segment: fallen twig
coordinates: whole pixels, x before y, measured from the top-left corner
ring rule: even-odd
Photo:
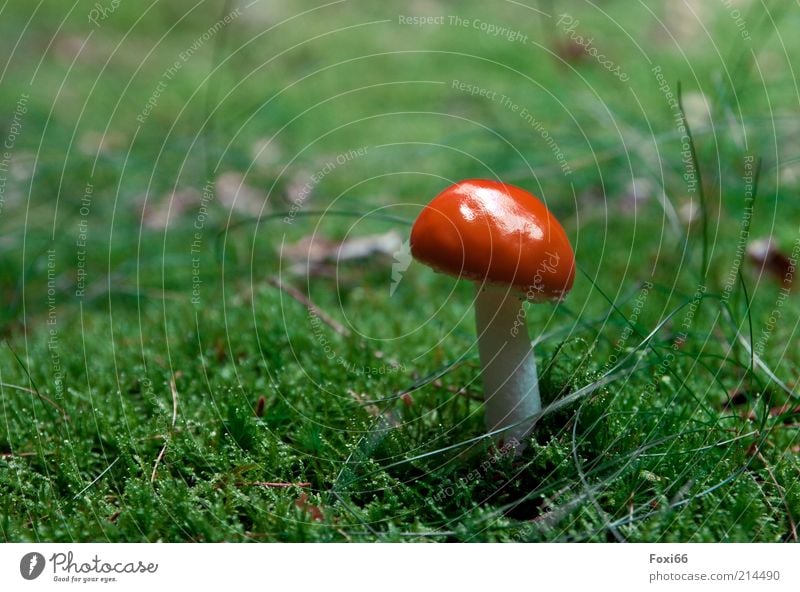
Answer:
[[[314,315],[340,335],[348,338],[351,334],[349,330],[322,310],[315,304],[308,297],[295,287],[285,283],[278,276],[271,276],[266,279],[269,284],[279,289],[306,307],[310,313]]]
[[[302,487],[310,487],[312,484],[309,482],[300,482],[296,483],[286,482],[270,482],[258,481],[247,484],[253,486],[259,486],[267,488],[279,488]]]

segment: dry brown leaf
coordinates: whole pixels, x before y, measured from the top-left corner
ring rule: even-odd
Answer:
[[[110,131],[106,134],[93,131],[82,134],[78,141],[78,148],[84,154],[93,156],[99,153],[107,155],[119,150],[125,146],[126,139],[125,136],[118,132]]]
[[[337,263],[370,259],[376,257],[386,257],[389,261],[403,247],[402,236],[397,231],[393,230],[383,234],[352,237],[340,242],[317,236],[311,236],[305,237],[296,243],[284,247],[282,257],[291,264],[288,271],[295,275],[329,275]]]
[[[313,520],[318,521],[322,521],[324,517],[321,509],[317,506],[309,503],[307,494],[304,491],[295,502],[297,508],[310,514]]]
[[[255,417],[261,417],[263,416],[266,403],[266,398],[262,395],[260,395],[257,401],[255,412]]]
[[[632,178],[628,184],[624,192],[621,204],[623,213],[632,214],[638,211],[649,201],[653,201],[657,195],[658,187],[652,180],[644,177]]]
[[[586,61],[588,54],[585,47],[572,40],[570,37],[562,40],[558,40],[553,43],[553,52],[569,64],[575,64],[581,62]]]
[[[800,405],[793,406],[787,403],[783,405],[772,407],[769,411],[770,417],[775,417],[783,415],[786,415],[783,420],[785,424],[792,424],[800,413]]]
[[[747,245],[747,255],[751,263],[760,269],[768,273],[785,288],[792,288],[795,269],[797,262],[792,260],[784,253],[779,248],[776,242],[771,237],[754,240]]]
[[[723,405],[723,409],[728,409],[735,406],[741,406],[747,404],[749,398],[749,394],[742,390],[735,390],[728,393],[728,398]]]
[[[286,188],[286,196],[288,201],[296,207],[301,208],[305,206],[312,197],[315,184],[313,179],[313,175],[310,171],[304,170],[300,170],[292,176]]]
[[[73,61],[80,56],[85,61],[92,48],[89,36],[69,35],[58,35],[53,44],[53,52],[56,57],[69,62]]]
[[[685,0],[677,2],[664,2],[664,15],[663,19],[669,32],[669,36],[665,40],[674,44],[676,40],[680,42],[691,42],[702,38],[705,32],[704,24],[710,21],[709,14],[709,7],[705,5],[705,0]]]
[[[154,230],[162,230],[174,224],[194,206],[200,203],[201,195],[199,191],[193,188],[181,188],[156,200],[149,200],[141,205],[141,219],[144,226]]]
[[[260,214],[265,200],[261,192],[257,189],[245,183],[245,179],[240,173],[233,171],[222,173],[216,180],[215,185],[216,195],[221,205],[230,210],[234,210],[247,215],[256,216]]]
[[[283,157],[282,150],[276,139],[272,138],[261,138],[253,143],[250,150],[250,154],[254,167],[260,171],[267,172],[272,172],[280,163]]]

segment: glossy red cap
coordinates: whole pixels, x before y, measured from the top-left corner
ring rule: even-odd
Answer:
[[[440,272],[492,285],[507,285],[521,292],[521,296],[533,301],[562,299],[572,288],[575,269],[574,253],[564,229],[541,201],[521,188],[496,181],[469,179],[452,185],[435,197],[422,211],[413,225],[410,241],[411,252],[414,258]]]

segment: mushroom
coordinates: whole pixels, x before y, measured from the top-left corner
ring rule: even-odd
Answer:
[[[411,230],[410,246],[413,257],[437,271],[473,281],[477,289],[475,304],[477,336],[484,392],[486,426],[489,432],[497,432],[501,440],[515,446],[519,454],[542,410],[535,359],[525,317],[524,300],[535,303],[562,300],[572,288],[575,268],[574,253],[564,229],[542,202],[525,190],[506,183],[470,178],[448,187],[433,199],[420,213]]]

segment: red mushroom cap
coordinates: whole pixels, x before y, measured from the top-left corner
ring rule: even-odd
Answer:
[[[575,269],[574,254],[565,230],[541,201],[523,189],[509,184],[489,180],[469,179],[452,185],[435,197],[420,213],[411,231],[410,246],[413,257],[440,272],[489,284],[509,286],[520,291],[527,300],[560,300],[572,289]]]

